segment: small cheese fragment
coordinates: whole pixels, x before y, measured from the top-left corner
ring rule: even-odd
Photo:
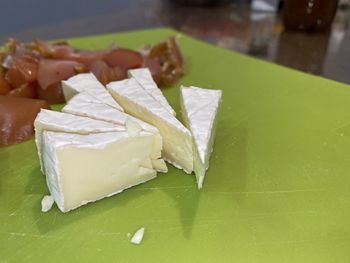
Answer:
[[[183,169],[186,173],[191,173],[193,169],[192,136],[188,129],[185,127],[156,100],[145,91],[138,83],[135,79],[132,78],[127,80],[112,82],[107,85],[107,88],[111,94],[125,110],[128,113],[138,118],[155,126],[159,131],[163,139],[163,158],[175,166],[175,167]]]
[[[221,100],[222,90],[217,90],[205,89],[194,87],[181,87],[180,93],[181,95],[181,105],[183,117],[187,127],[191,130],[193,136],[194,146],[194,170],[197,180],[198,188],[201,189],[202,187],[205,174],[209,166],[209,161],[213,148],[217,120],[217,116]]]
[[[125,131],[125,127],[120,125],[115,124],[103,121],[77,116],[70,114],[59,112],[49,110],[41,109],[34,122],[35,132],[35,140],[37,147],[41,169],[42,172],[44,172],[43,166],[42,155],[42,134],[44,130],[55,131],[62,131],[70,133],[87,134],[104,132],[119,131]]]
[[[123,111],[122,107],[113,99],[107,91],[105,87],[99,82],[93,73],[82,73],[74,76],[65,81],[62,81],[62,87],[65,98],[67,102],[73,97],[77,94],[84,91],[88,93],[98,101],[105,103],[118,110]]]
[[[101,133],[84,135],[49,131],[43,131],[43,137],[44,145],[43,158],[45,166],[47,185],[58,207],[62,212],[66,212],[88,203],[119,193],[126,189],[135,185],[143,183],[156,177],[156,170],[143,167],[144,160],[151,158],[152,152],[157,151],[159,155],[162,148],[153,144],[155,134],[141,131],[139,135],[131,137],[127,131]]]
[[[176,113],[172,108],[155,82],[149,69],[147,68],[140,68],[136,69],[132,69],[128,71],[129,76],[133,78],[138,82],[141,87],[145,89],[145,91],[161,104],[168,112],[175,116],[177,114]]]
[[[130,241],[131,243],[136,244],[137,244],[137,245],[141,243],[144,235],[145,228],[144,227],[140,227],[142,228],[138,229],[132,237]]]
[[[166,164],[163,159],[159,158],[160,159],[151,159],[151,161],[153,169],[154,169],[159,172],[167,173],[168,171],[167,165]]]
[[[54,200],[52,196],[51,195],[47,195],[45,196],[44,196],[41,202],[41,207],[42,205],[41,211],[43,212],[47,212],[51,209],[54,202]]]

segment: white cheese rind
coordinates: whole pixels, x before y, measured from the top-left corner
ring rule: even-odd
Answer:
[[[43,131],[61,131],[70,133],[87,134],[104,132],[119,131],[125,131],[125,127],[123,126],[103,121],[74,115],[66,113],[58,112],[49,110],[41,109],[34,122],[35,132],[35,140],[38,152],[41,170],[44,174],[44,167],[42,159],[42,135]]]
[[[44,131],[43,135],[45,151],[43,157],[46,168],[46,178],[49,190],[61,212],[66,212],[88,203],[113,195],[133,186],[150,180],[156,177],[156,170],[143,167],[144,160],[150,158],[151,152],[155,150],[160,152],[162,148],[154,149],[153,139],[154,134],[146,132],[142,132],[137,136],[131,136],[126,132],[115,132],[84,135],[56,132]]]
[[[111,94],[125,110],[125,111],[134,116],[157,127],[163,139],[163,158],[188,173],[192,173],[193,168],[192,136],[188,129],[172,115],[157,101],[152,97],[140,86],[136,80],[131,79],[120,81],[112,82],[107,85],[107,88]]]
[[[218,111],[221,100],[222,92],[221,90],[216,90],[204,89],[196,87],[180,87],[182,115],[187,127],[191,130],[193,136],[194,146],[194,170],[197,180],[198,188],[201,189],[202,187],[205,174],[209,166],[209,161],[213,146],[215,135]]]
[[[170,113],[175,116],[177,114],[176,113],[169,104],[162,92],[158,87],[153,78],[149,69],[147,68],[139,68],[137,69],[132,69],[128,71],[129,76],[135,79],[146,92],[156,100]]]
[[[124,126],[128,118],[136,122],[141,126],[144,131],[148,131],[154,133],[159,133],[158,129],[151,125],[124,112],[122,112],[106,104],[99,101],[94,101],[94,98],[89,94],[85,92],[82,92],[73,97],[64,107],[61,112],[64,112],[76,115],[104,121],[113,123]]]
[[[82,73],[74,76],[65,81],[62,81],[62,87],[65,98],[67,102],[78,93],[85,92],[89,93],[94,99],[101,102],[111,106],[111,107],[115,108],[120,111],[123,111],[122,107],[112,98],[106,89],[97,79],[93,73]]]

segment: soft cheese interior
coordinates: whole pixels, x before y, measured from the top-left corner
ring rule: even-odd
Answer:
[[[56,203],[61,211],[66,212],[80,206],[120,192],[130,187],[147,181],[156,177],[156,172],[150,164],[152,159],[152,155],[157,152],[159,156],[162,148],[154,144],[154,134],[146,132],[141,132],[137,135],[131,135],[127,132],[114,132],[83,135],[58,132],[44,131],[43,136],[45,150],[43,156],[44,162],[46,166],[46,176],[48,187]]]
[[[203,184],[205,173],[209,166],[209,160],[212,152],[215,135],[218,111],[221,100],[222,90],[213,90],[194,87],[181,87],[180,92],[180,100],[183,117],[187,127],[191,130],[193,136],[194,160],[194,171],[196,176],[198,188],[201,189]]]
[[[35,141],[37,146],[40,164],[41,166],[41,171],[44,172],[44,167],[42,159],[42,137],[43,131],[62,131],[70,133],[86,134],[106,132],[117,131],[125,131],[125,127],[123,126],[107,122],[84,117],[77,116],[65,113],[42,109],[37,116],[34,122],[35,132]]]
[[[163,158],[175,166],[182,169],[188,173],[192,173],[193,168],[192,136],[188,129],[169,112],[166,108],[162,106],[160,102],[150,95],[134,78],[127,79],[127,80],[112,82],[107,85],[107,88],[111,94],[118,102],[122,106],[126,112],[156,127],[159,131],[163,139]]]

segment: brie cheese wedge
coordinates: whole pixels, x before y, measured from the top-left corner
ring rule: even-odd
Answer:
[[[153,78],[149,69],[147,68],[140,68],[136,69],[132,69],[128,71],[129,76],[135,79],[141,87],[145,89],[146,92],[156,100],[170,113],[175,116],[177,114],[176,113],[169,104],[168,102],[161,91],[158,87]]]
[[[155,142],[154,143],[158,145],[162,145],[162,139],[157,128],[124,112],[121,112],[114,108],[106,104],[104,104],[98,101],[94,101],[93,97],[86,92],[82,92],[74,96],[66,105],[62,110],[62,112],[73,114],[79,116],[88,117],[92,119],[105,121],[119,125],[126,126],[126,128],[130,127],[129,132],[133,133],[132,128],[136,126],[139,126],[141,130],[149,132],[155,134],[154,138]],[[154,153],[152,161],[154,163],[153,166],[158,172],[167,172],[168,170],[164,160],[158,158],[162,157]],[[138,128],[136,127],[134,130]]]
[[[115,123],[115,124],[124,126],[128,118],[137,123],[142,127],[142,130],[147,131],[154,133],[159,133],[158,129],[151,125],[124,112],[122,112],[108,105],[108,104],[97,101],[89,94],[85,92],[83,92],[76,95],[66,104],[62,110],[62,112],[68,113],[80,116],[87,117],[98,120],[102,120],[108,122]]]
[[[124,126],[119,125],[108,122],[93,119],[84,117],[77,116],[70,114],[59,112],[49,110],[41,109],[34,122],[35,132],[35,140],[37,147],[41,169],[42,172],[45,173],[44,168],[42,157],[42,137],[43,131],[62,131],[70,133],[86,134],[106,132],[117,131],[124,131],[126,130]]]
[[[194,143],[194,170],[196,177],[199,190],[202,188],[204,178],[207,168],[208,170],[210,156],[212,152],[215,135],[217,116],[221,100],[222,90],[213,90],[194,87],[181,87],[181,105],[183,117],[187,127],[191,130]]]
[[[127,80],[112,82],[107,85],[107,89],[123,108],[128,113],[138,118],[155,126],[159,131],[163,139],[163,158],[177,167],[183,169],[186,173],[191,173],[193,169],[192,136],[188,129],[181,124],[173,115],[156,100],[143,89],[135,79],[132,78]]]
[[[43,158],[46,169],[46,177],[48,188],[58,207],[62,212],[66,212],[88,203],[116,194],[132,186],[143,183],[156,177],[156,171],[145,164],[150,162],[152,153],[157,151],[159,156],[162,148],[154,144],[154,134],[142,131],[137,135],[130,135],[127,131],[111,132],[84,135],[60,132],[43,131],[43,144],[45,149],[43,152]]]
[[[84,91],[88,93],[96,100],[111,106],[111,107],[115,108],[120,111],[123,111],[122,107],[113,99],[106,89],[97,79],[93,73],[82,73],[72,77],[65,81],[62,81],[62,87],[65,98],[67,102],[74,96],[79,93]]]

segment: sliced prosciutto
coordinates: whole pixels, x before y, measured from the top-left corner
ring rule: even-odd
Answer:
[[[157,44],[150,48],[147,52],[147,58],[151,59],[154,61],[158,62],[161,69],[160,83],[167,86],[173,85],[184,73],[184,63],[183,58],[177,44],[175,37],[170,37],[167,41]]]
[[[9,93],[12,89],[11,85],[6,81],[4,77],[0,76],[0,96],[3,95],[5,95]]]
[[[0,96],[0,147],[15,144],[26,140],[31,138],[34,132],[34,128],[33,123],[37,115],[41,108],[50,108],[47,102],[43,100],[10,97]]]
[[[63,95],[62,89],[60,84],[61,80],[65,80],[79,73],[86,72],[87,68],[82,64],[74,61],[64,60],[43,59],[39,62],[38,71],[38,83],[40,87],[38,89],[38,97],[47,100],[50,104],[57,103],[64,103],[65,101]]]
[[[16,89],[12,89],[7,95],[7,96],[12,97],[32,98],[36,98],[37,96],[37,84],[35,83],[27,83],[23,84]]]
[[[139,52],[128,49],[120,48],[112,50],[105,56],[104,61],[111,67],[118,67],[122,68],[126,70],[131,69],[138,68],[142,67],[143,63],[143,58],[141,54]]]
[[[81,50],[71,46],[68,42],[50,43],[39,40],[35,40],[25,45],[11,38],[5,45],[5,51],[0,52],[0,146],[10,145],[31,138],[33,131],[33,120],[41,107],[48,107],[48,104],[56,104],[65,102],[61,85],[61,81],[83,72],[92,72],[103,84],[127,78],[127,70],[146,66],[150,69],[152,76],[157,84],[166,86],[173,85],[184,73],[184,62],[174,36],[165,41],[137,51],[113,45],[103,50],[92,51],[88,50]]]
[[[105,85],[110,82],[125,79],[127,76],[127,71],[124,69],[120,67],[115,67],[113,68],[108,66],[106,62],[101,60],[99,60],[92,63],[88,66],[89,71],[91,71],[101,83]]]

